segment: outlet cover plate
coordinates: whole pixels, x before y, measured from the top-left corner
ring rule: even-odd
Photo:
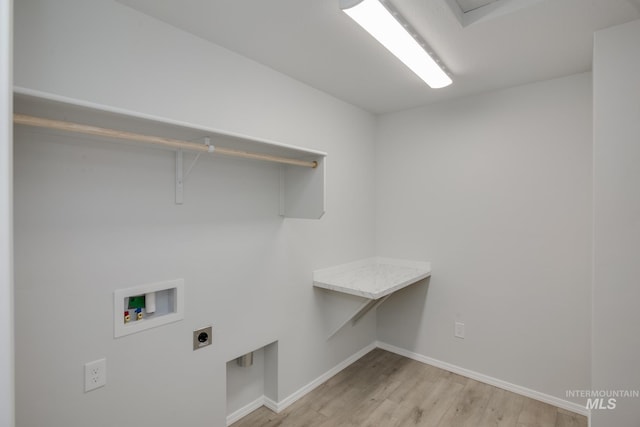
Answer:
[[[103,358],[95,361],[91,362],[85,364],[85,392],[91,391],[98,388],[102,387],[106,385],[106,359]]]
[[[455,337],[464,339],[465,337],[465,326],[463,322],[455,322],[455,329],[454,333]]]

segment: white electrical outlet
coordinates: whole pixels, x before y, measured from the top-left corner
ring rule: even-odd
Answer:
[[[106,384],[106,359],[103,358],[95,361],[91,362],[85,364],[85,392],[87,392],[103,386]]]
[[[454,333],[455,337],[461,338],[464,339],[465,337],[465,326],[463,322],[455,322],[455,328]]]

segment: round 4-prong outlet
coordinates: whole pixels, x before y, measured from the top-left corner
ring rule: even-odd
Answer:
[[[193,350],[197,350],[210,345],[212,342],[212,326],[201,328],[193,331]]]

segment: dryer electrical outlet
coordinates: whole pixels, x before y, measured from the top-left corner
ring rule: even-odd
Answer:
[[[212,342],[212,326],[209,326],[193,331],[193,349],[194,351],[210,345]]]

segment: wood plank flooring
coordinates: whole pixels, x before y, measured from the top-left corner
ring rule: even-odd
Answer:
[[[470,379],[376,348],[279,414],[262,407],[235,423],[232,427],[406,427],[410,426],[441,427],[587,427],[586,417]]]

